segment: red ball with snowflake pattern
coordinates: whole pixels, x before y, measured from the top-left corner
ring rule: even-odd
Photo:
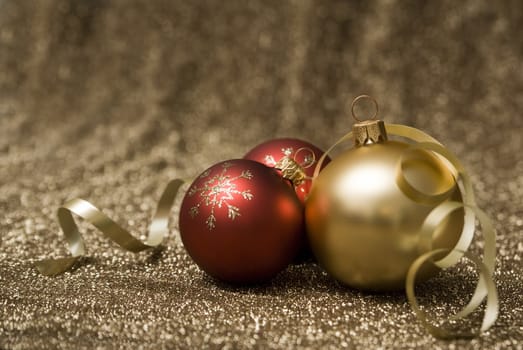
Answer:
[[[302,206],[291,187],[275,170],[254,161],[243,159],[235,159],[213,165],[194,180],[184,197],[180,210],[179,224],[182,241],[188,253],[200,268],[215,278],[232,283],[256,283],[269,280],[288,265],[297,253],[303,237],[303,213]]]
[[[291,166],[297,167],[306,176],[293,183],[298,198],[304,203],[310,191],[312,184],[312,178],[317,164],[324,152],[322,150],[308,142],[299,139],[289,138],[282,138],[269,140],[256,146],[245,155],[243,159],[250,159],[277,169],[282,176],[288,178],[285,173],[285,168]],[[330,161],[330,157],[326,157],[323,162],[321,168],[325,167]],[[293,169],[289,169],[292,175]]]

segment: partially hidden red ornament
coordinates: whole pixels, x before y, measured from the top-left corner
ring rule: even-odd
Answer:
[[[310,191],[312,183],[312,179],[317,163],[324,152],[317,147],[308,142],[299,139],[289,138],[282,138],[269,140],[255,147],[246,154],[244,158],[256,161],[277,169],[282,176],[290,180],[293,184],[298,197],[303,204]],[[330,158],[327,156],[322,164],[322,169],[330,162]]]
[[[273,169],[252,160],[236,159],[218,163],[205,170],[191,185],[184,197],[180,210],[179,224],[182,241],[188,253],[200,268],[215,278],[232,283],[255,283],[269,280],[288,265],[298,252],[303,237],[303,208],[292,187]]]

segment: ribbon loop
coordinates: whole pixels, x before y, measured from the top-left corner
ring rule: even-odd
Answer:
[[[422,225],[420,242],[425,246],[431,246],[432,234],[440,223],[452,212],[461,208],[465,209],[464,225],[458,241],[454,248],[447,251],[447,256],[432,263],[443,269],[454,266],[464,256],[473,261],[480,267],[481,274],[472,297],[468,304],[458,313],[449,319],[456,320],[467,316],[477,309],[487,296],[487,303],[481,331],[488,329],[497,318],[498,310],[497,292],[492,277],[494,271],[496,250],[495,245],[495,231],[491,221],[488,217],[476,204],[470,177],[457,157],[439,143],[436,139],[417,129],[401,125],[386,124],[386,129],[390,134],[406,138],[417,142],[409,147],[409,151],[418,150],[431,151],[446,161],[461,187],[462,203],[445,201],[431,211]],[[436,256],[436,250],[440,255],[443,251],[438,249],[429,251],[418,259],[421,263],[413,263],[409,272],[406,282],[406,290],[413,309],[421,320],[427,317],[420,314],[419,307],[413,303],[415,299],[414,292],[414,277],[423,262]],[[474,237],[476,216],[483,229],[485,245],[484,246],[483,261],[478,260],[467,252]],[[408,197],[415,199],[410,188],[403,186],[406,180],[401,172],[401,163],[397,176],[398,185]],[[435,335],[443,333],[446,338],[451,335],[448,331],[435,331],[433,327],[426,324],[428,330]],[[420,193],[421,198],[437,199],[439,195]]]
[[[169,182],[163,191],[159,201],[148,232],[148,237],[145,243],[136,238],[129,232],[106,215],[99,209],[87,201],[79,198],[70,200],[57,210],[58,221],[69,246],[69,250],[72,256],[67,258],[50,259],[38,260],[35,264],[40,273],[49,276],[60,274],[70,269],[79,258],[85,254],[85,245],[74,219],[73,214],[80,217],[94,226],[108,238],[124,249],[136,253],[157,246],[161,243],[168,231],[168,222],[170,210],[180,188],[185,182],[179,179],[176,179]]]
[[[412,308],[418,318],[429,332],[436,337],[444,339],[467,338],[475,337],[481,332],[488,330],[494,323],[497,318],[499,311],[499,303],[497,291],[489,268],[479,259],[473,255],[461,250],[461,254],[473,262],[479,268],[480,274],[480,280],[483,280],[484,287],[488,291],[487,302],[481,327],[477,332],[458,332],[446,329],[441,326],[434,326],[435,319],[423,311],[420,307],[414,291],[416,275],[420,268],[425,262],[430,261],[438,255],[442,253],[449,253],[450,249],[436,249],[422,255],[416,259],[409,269],[406,281],[406,289],[407,297]],[[459,315],[468,309],[465,316],[476,309],[475,305],[470,311],[473,297],[468,305],[459,313],[454,316],[448,318],[448,320],[454,320],[464,317]]]

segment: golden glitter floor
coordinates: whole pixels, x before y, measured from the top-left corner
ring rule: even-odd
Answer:
[[[335,349],[344,348],[456,348],[521,349],[523,340],[522,289],[523,176],[523,63],[523,6],[518,2],[475,2],[331,1],[211,1],[207,2],[157,1],[30,1],[0,0],[0,349],[185,348]],[[501,314],[495,326],[476,340],[435,341],[414,317],[403,293],[365,294],[336,284],[312,262],[291,266],[268,285],[237,289],[210,280],[193,264],[181,245],[174,219],[170,235],[161,249],[136,255],[122,251],[87,225],[82,225],[90,255],[72,271],[54,278],[41,277],[31,265],[36,258],[67,255],[54,212],[68,198],[81,197],[91,201],[135,233],[144,232],[161,190],[170,177],[191,177],[217,161],[241,156],[259,142],[282,135],[303,138],[325,148],[351,127],[347,102],[364,91],[378,98],[385,121],[416,126],[437,137],[461,158],[473,176],[479,204],[494,220],[499,237],[496,282],[499,289]],[[438,316],[462,304],[473,288],[475,276],[466,264],[421,286],[422,302]],[[482,246],[479,238],[472,250]]]

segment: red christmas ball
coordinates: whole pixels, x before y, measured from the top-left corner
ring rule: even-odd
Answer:
[[[294,182],[295,192],[303,204],[310,191],[312,184],[311,179],[314,173],[317,163],[324,152],[317,147],[308,142],[302,140],[290,138],[282,138],[269,140],[255,147],[244,156],[244,159],[250,159],[277,169],[281,175],[288,178],[284,168],[291,166],[299,166],[305,177]],[[330,158],[327,156],[322,164],[322,169],[330,162]],[[291,174],[294,169],[289,169]]]
[[[275,170],[253,161],[244,159],[235,159],[216,164],[205,171],[193,182],[184,197],[180,211],[179,225],[182,241],[188,253],[200,268],[213,277],[232,283],[253,283],[266,281],[285,268],[292,260],[298,251],[303,233],[303,209],[292,188]]]

